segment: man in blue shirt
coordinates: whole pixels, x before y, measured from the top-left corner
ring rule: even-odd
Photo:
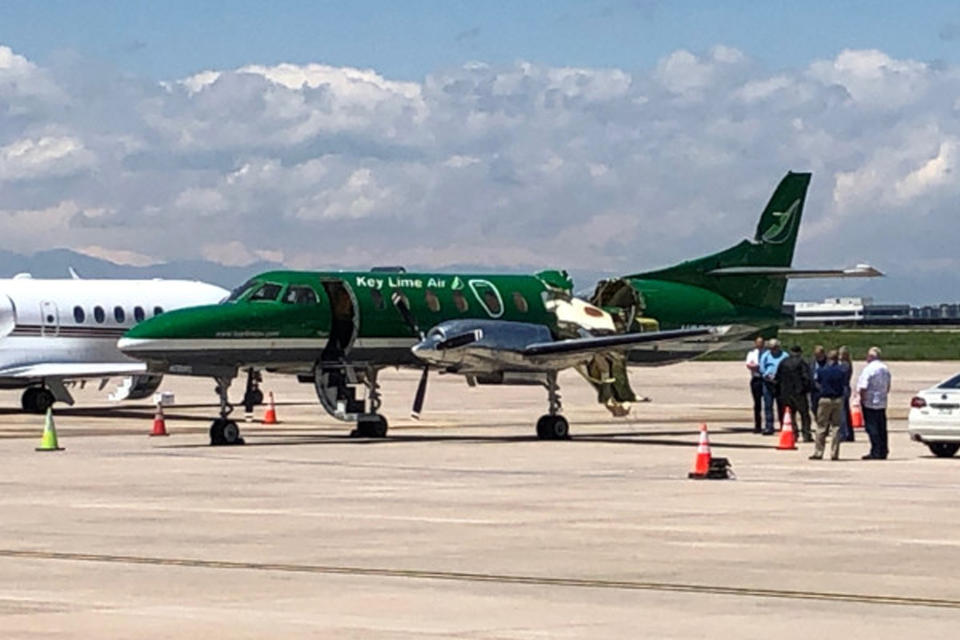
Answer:
[[[831,350],[827,356],[827,364],[818,370],[819,392],[819,401],[817,419],[817,428],[814,453],[810,457],[811,461],[822,459],[828,434],[832,433],[831,440],[831,460],[837,460],[839,456],[840,436],[839,430],[846,382],[846,373],[840,366],[838,362],[838,354],[836,350]]]
[[[777,414],[782,426],[783,412],[776,381],[776,376],[780,363],[788,356],[781,348],[779,340],[771,339],[768,343],[768,348],[762,355],[760,359],[760,372],[763,379],[763,390],[765,421],[764,435],[774,435],[774,403],[776,403]]]

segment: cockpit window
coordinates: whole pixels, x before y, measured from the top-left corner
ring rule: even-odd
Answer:
[[[236,301],[249,291],[255,286],[260,283],[254,280],[253,280],[249,280],[233,290],[225,301],[229,302]]]
[[[280,293],[282,287],[280,284],[270,283],[265,283],[249,297],[249,301],[275,301]]]
[[[287,304],[297,304],[304,305],[317,303],[317,295],[310,287],[302,286],[290,286],[287,290],[283,297],[283,302]]]

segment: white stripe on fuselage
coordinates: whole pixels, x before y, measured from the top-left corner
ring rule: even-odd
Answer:
[[[319,337],[317,338],[218,338],[179,339],[123,338],[118,343],[120,348],[131,353],[139,351],[168,351],[227,350],[274,350],[313,349],[322,350],[328,345],[329,337]],[[417,338],[387,338],[359,338],[353,342],[350,349],[397,348],[409,348],[418,342]]]

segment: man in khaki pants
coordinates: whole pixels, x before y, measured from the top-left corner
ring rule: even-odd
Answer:
[[[814,454],[810,456],[811,461],[822,459],[828,434],[832,435],[831,444],[831,460],[837,460],[839,456],[839,448],[840,444],[839,431],[841,416],[843,409],[843,400],[845,381],[844,370],[838,365],[838,354],[837,350],[831,350],[827,357],[827,364],[819,369],[818,378],[820,389]]]

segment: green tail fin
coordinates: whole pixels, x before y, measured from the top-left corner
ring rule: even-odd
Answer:
[[[763,211],[753,239],[744,241],[726,250],[660,270],[631,275],[629,279],[670,281],[700,287],[718,293],[734,304],[761,308],[779,312],[786,287],[786,279],[781,276],[716,274],[716,270],[743,267],[789,267],[792,261],[801,221],[806,194],[812,174],[789,172],[781,181]]]

